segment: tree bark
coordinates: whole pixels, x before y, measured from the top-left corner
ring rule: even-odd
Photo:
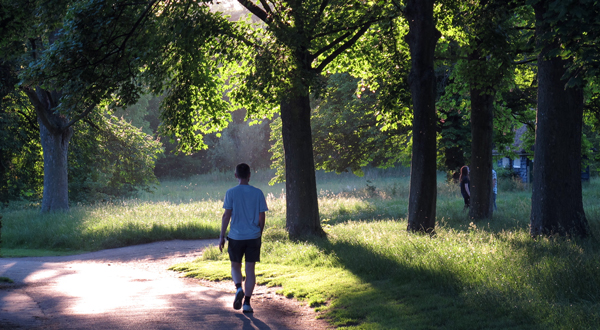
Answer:
[[[73,133],[73,128],[68,126],[68,120],[65,116],[55,113],[54,110],[60,97],[59,93],[55,92],[49,92],[42,89],[24,88],[23,90],[28,96],[32,104],[35,108],[40,129],[40,136],[43,153],[44,165],[44,180],[41,212],[45,212],[65,210],[69,210],[68,197],[68,146]]]
[[[409,32],[405,38],[410,48],[412,66],[409,78],[414,112],[413,127],[413,147],[411,163],[411,173],[409,199],[408,222],[407,230],[413,232],[421,232],[434,233],[435,225],[437,189],[436,156],[436,111],[435,106],[436,90],[433,60],[435,46],[441,34],[436,28],[433,16],[434,0],[408,0],[405,14],[409,24]]]
[[[44,177],[43,194],[41,210],[43,212],[66,210],[69,208],[68,197],[68,164],[67,160],[68,152],[68,146],[73,133],[71,128],[54,133],[52,133],[40,122],[40,131],[41,143],[43,151],[44,167]]]
[[[471,89],[470,93],[471,97],[471,153],[470,176],[470,183],[471,201],[469,213],[470,218],[477,220],[491,218],[493,214],[492,207],[492,153],[493,103],[495,92],[491,89],[484,90],[478,89]]]
[[[308,94],[295,91],[290,91],[287,98],[281,102],[282,137],[284,146],[286,174],[286,227],[290,236],[296,238],[311,235],[324,235],[320,222],[318,204],[310,120],[311,110]]]
[[[542,50],[538,57],[538,105],[536,123],[536,135],[534,155],[532,205],[530,221],[530,233],[532,237],[555,235],[570,235],[584,237],[588,235],[589,229],[582,202],[581,170],[581,146],[583,103],[583,92],[581,87],[565,88],[566,79],[563,79],[568,61],[557,57],[546,58],[549,50],[558,46],[560,41],[547,42],[543,37],[551,28],[543,20],[547,1],[534,6],[538,28],[536,32],[538,45]]]

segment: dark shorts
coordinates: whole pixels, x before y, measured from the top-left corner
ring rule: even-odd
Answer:
[[[228,237],[229,244],[228,245],[228,250],[230,261],[242,263],[242,259],[245,254],[245,262],[259,262],[260,258],[261,238],[246,240],[235,240]]]

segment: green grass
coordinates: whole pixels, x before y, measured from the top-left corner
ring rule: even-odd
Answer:
[[[14,281],[7,277],[0,277],[0,283],[14,283]]]
[[[266,192],[269,209],[263,242],[262,259],[257,266],[258,283],[278,287],[280,294],[298,298],[321,311],[333,325],[346,329],[596,329],[600,323],[600,212],[597,201],[600,197],[600,179],[584,185],[584,206],[594,237],[583,240],[557,238],[532,240],[528,234],[531,191],[527,187],[510,185],[510,191],[500,189],[493,220],[473,223],[462,210],[463,202],[457,187],[438,180],[437,225],[435,237],[407,234],[406,227],[408,172],[400,169],[387,171],[367,171],[364,178],[318,173],[320,214],[327,238],[304,241],[288,240],[285,230],[285,201],[282,192],[283,185],[267,186],[268,175],[257,173],[250,182]],[[229,175],[215,173],[182,181],[163,182],[154,194],[112,204],[73,207],[71,212],[41,215],[34,209],[4,209],[3,249],[32,248],[60,251],[91,250],[175,238],[214,238],[218,236],[224,191],[236,183]],[[202,259],[172,267],[191,276],[218,281],[230,281],[230,267],[226,255],[213,246],[206,250]]]

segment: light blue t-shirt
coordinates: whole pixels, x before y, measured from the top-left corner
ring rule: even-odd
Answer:
[[[239,185],[227,190],[224,201],[223,208],[232,210],[232,213],[228,237],[237,240],[242,240],[255,239],[261,237],[261,231],[259,225],[259,213],[268,211],[268,209],[264,195],[261,190],[250,185]]]

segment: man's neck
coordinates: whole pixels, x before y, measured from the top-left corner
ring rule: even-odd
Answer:
[[[239,185],[249,185],[249,179],[238,179],[239,181]]]

